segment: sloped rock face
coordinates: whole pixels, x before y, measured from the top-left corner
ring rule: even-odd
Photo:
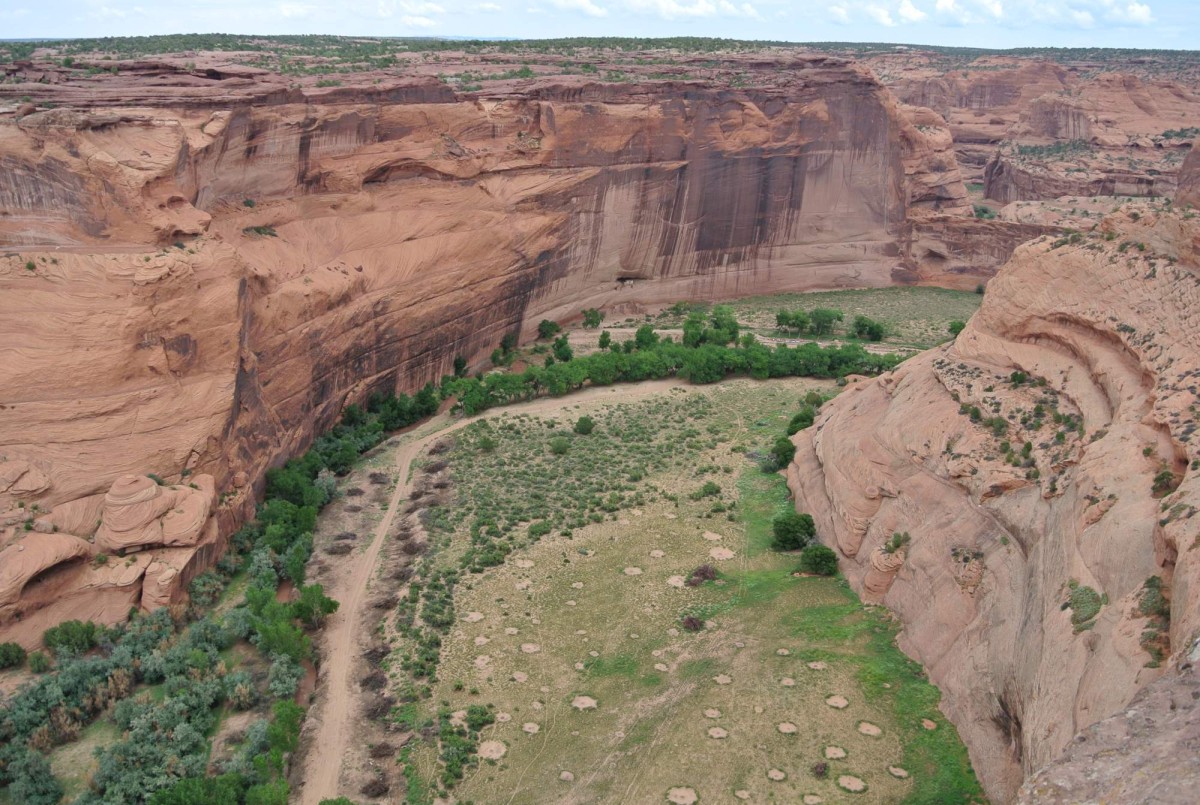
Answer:
[[[520,93],[458,98],[439,83],[349,89],[340,94],[277,93],[268,79],[235,76],[168,107],[120,107],[135,89],[56,85],[60,102],[87,97],[91,106],[28,113],[0,124],[0,237],[11,249],[0,260],[0,339],[21,349],[6,352],[0,386],[6,426],[0,434],[0,512],[20,502],[49,511],[48,527],[80,534],[95,552],[156,546],[140,601],[151,606],[167,600],[219,551],[209,529],[224,533],[252,509],[252,490],[267,468],[300,451],[351,402],[378,390],[411,390],[448,372],[459,354],[478,366],[505,333],[532,334],[541,318],[568,319],[586,307],[632,310],[685,298],[710,299],[765,292],[922,281],[922,266],[904,249],[912,229],[928,216],[948,220],[969,213],[950,138],[932,112],[902,107],[869,73],[843,60],[814,58],[761,67],[778,85],[741,90],[694,84],[533,84]],[[23,623],[31,623],[32,601],[47,602],[34,583],[22,591]],[[192,473],[176,490],[156,487],[144,474],[175,480]],[[170,573],[159,566],[171,549],[183,552]],[[146,86],[147,100],[158,101],[168,90]]]
[[[864,598],[883,602],[904,621],[901,647],[924,665],[944,694],[943,707],[968,744],[974,766],[991,797],[1009,802],[1025,776],[1060,757],[1079,731],[1122,710],[1139,690],[1161,674],[1153,652],[1188,644],[1200,613],[1197,552],[1196,392],[1200,378],[1200,332],[1194,322],[1200,294],[1195,222],[1185,215],[1142,204],[1135,215],[1113,214],[1090,236],[1038,240],[1021,247],[989,285],[983,306],[954,344],[912,358],[887,377],[857,383],[828,406],[814,427],[794,437],[799,449],[788,476],[798,509],[814,514],[821,538],[839,551],[843,571]],[[1142,613],[1143,585],[1156,576],[1170,600],[1169,628]],[[890,556],[882,547],[906,531],[912,540]]]
[[[1176,202],[1182,205],[1190,205],[1194,207],[1200,207],[1200,152],[1194,144],[1180,170],[1178,190],[1175,198]]]

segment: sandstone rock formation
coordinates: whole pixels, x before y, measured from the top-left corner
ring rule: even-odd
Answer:
[[[794,437],[799,449],[788,476],[799,509],[813,513],[821,537],[840,552],[842,569],[864,599],[882,601],[905,622],[900,646],[923,664],[944,694],[942,706],[965,739],[988,795],[1009,802],[1026,776],[1062,756],[1080,731],[1124,709],[1139,690],[1161,675],[1158,652],[1189,643],[1200,622],[1197,500],[1197,392],[1200,381],[1200,276],[1199,227],[1188,212],[1145,203],[1108,216],[1093,233],[1044,238],[1022,246],[989,285],[983,305],[954,343],[910,359],[889,376],[856,383],[825,408],[814,427]],[[1170,601],[1169,627],[1144,613],[1145,583],[1156,578]],[[881,548],[903,531],[912,534],[901,561]],[[1061,801],[1105,801],[1088,796]]]
[[[883,53],[866,60],[903,101],[931,108],[946,118],[966,180],[984,182],[984,196],[1004,204],[1015,201],[1103,195],[1168,196],[1174,194],[1177,173],[1191,138],[1186,133],[1200,116],[1200,97],[1194,94],[1187,64],[1150,64],[1145,60],[1075,63],[992,55],[964,59],[931,53]]]
[[[40,644],[41,632],[60,621],[80,617],[103,623],[124,621],[131,607],[153,609],[180,601],[188,581],[209,566],[223,547],[219,521],[210,515],[217,498],[213,476],[195,475],[188,485],[161,486],[149,477],[128,475],[119,477],[107,493],[80,498],[47,510],[39,504],[0,513],[0,627],[7,640],[14,640],[32,649]]]

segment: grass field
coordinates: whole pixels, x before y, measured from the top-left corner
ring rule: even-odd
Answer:
[[[982,798],[956,733],[937,710],[938,693],[894,646],[894,630],[885,611],[862,607],[842,580],[795,576],[796,557],[769,550],[771,519],[789,505],[781,477],[760,473],[754,459],[782,430],[806,390],[830,385],[794,380],[768,384],[741,381],[677,393],[639,406],[570,406],[559,418],[502,418],[491,429],[496,446],[484,454],[470,432],[447,454],[463,513],[443,518],[456,546],[471,543],[470,524],[484,509],[499,512],[498,531],[512,550],[502,565],[462,575],[453,595],[454,624],[442,639],[441,658],[429,698],[406,705],[405,720],[461,723],[474,708],[492,722],[478,730],[478,760],[452,792],[460,802],[710,802],[737,799],[786,802],[968,802]],[[433,741],[415,741],[406,752],[409,802],[431,801],[441,788],[439,749]],[[597,421],[590,436],[573,435],[564,455],[542,447],[585,412]],[[653,434],[647,445],[672,444],[658,462],[645,462],[625,434],[640,428]],[[719,578],[692,588],[683,579],[705,563],[717,567]],[[546,522],[554,509],[566,510],[549,534],[528,539],[529,523]],[[430,561],[455,565],[463,550],[446,548]],[[685,614],[707,622],[697,633],[682,628]],[[573,508],[568,500],[581,495],[600,504]],[[709,480],[720,488],[711,497],[697,494]],[[641,480],[629,481],[630,465],[644,470]]]

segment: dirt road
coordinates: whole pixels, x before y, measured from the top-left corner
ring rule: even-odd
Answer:
[[[301,805],[318,805],[322,800],[357,794],[338,790],[346,750],[355,740],[352,727],[356,713],[355,687],[351,677],[362,639],[367,636],[369,629],[364,623],[364,607],[383,545],[401,506],[412,490],[410,471],[413,460],[433,442],[479,419],[510,413],[548,414],[583,403],[605,402],[620,403],[668,392],[674,388],[685,388],[695,392],[705,389],[671,379],[631,385],[590,388],[562,398],[545,398],[492,410],[471,418],[455,420],[445,415],[437,417],[397,447],[393,467],[396,486],[388,502],[387,511],[374,531],[369,547],[342,565],[334,582],[328,586],[327,593],[340,602],[339,610],[327,620],[321,643],[321,678],[318,689],[318,698],[307,717],[316,724],[312,747],[306,755],[302,786],[293,800]]]

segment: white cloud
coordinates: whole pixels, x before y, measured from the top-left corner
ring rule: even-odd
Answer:
[[[409,16],[408,15],[400,17],[400,22],[405,26],[410,27],[429,28],[437,25],[436,21],[427,17],[421,16]]]
[[[1112,0],[1103,0],[1104,5],[1110,7],[1105,18],[1111,21],[1139,25],[1148,25],[1154,22],[1152,10],[1147,4],[1132,0],[1128,2],[1116,2]]]
[[[1094,16],[1088,10],[1080,10],[1070,9],[1070,15],[1075,24],[1083,28],[1089,28],[1093,26],[1095,22]]]
[[[866,8],[867,14],[878,24],[887,27],[894,27],[896,24],[888,9],[875,5],[871,5]]]
[[[1001,18],[1004,14],[1004,7],[1001,0],[977,0],[980,6],[995,18]]]
[[[668,20],[688,18],[707,18],[721,16],[761,19],[757,9],[749,3],[734,4],[728,0],[625,0],[625,5],[634,12],[653,14]]]
[[[898,12],[900,19],[906,22],[918,22],[926,18],[927,14],[914,6],[911,0],[902,0],[899,7]]]
[[[489,3],[481,3],[472,7],[472,11],[484,13],[495,13],[503,11],[503,7],[495,3]]]
[[[829,6],[828,11],[833,20],[837,23],[842,24],[850,24],[850,18],[849,11],[843,6],[839,5]]]
[[[607,9],[598,5],[591,0],[550,0],[552,5],[562,10],[573,11],[577,11],[593,17],[602,17],[607,15]]]

